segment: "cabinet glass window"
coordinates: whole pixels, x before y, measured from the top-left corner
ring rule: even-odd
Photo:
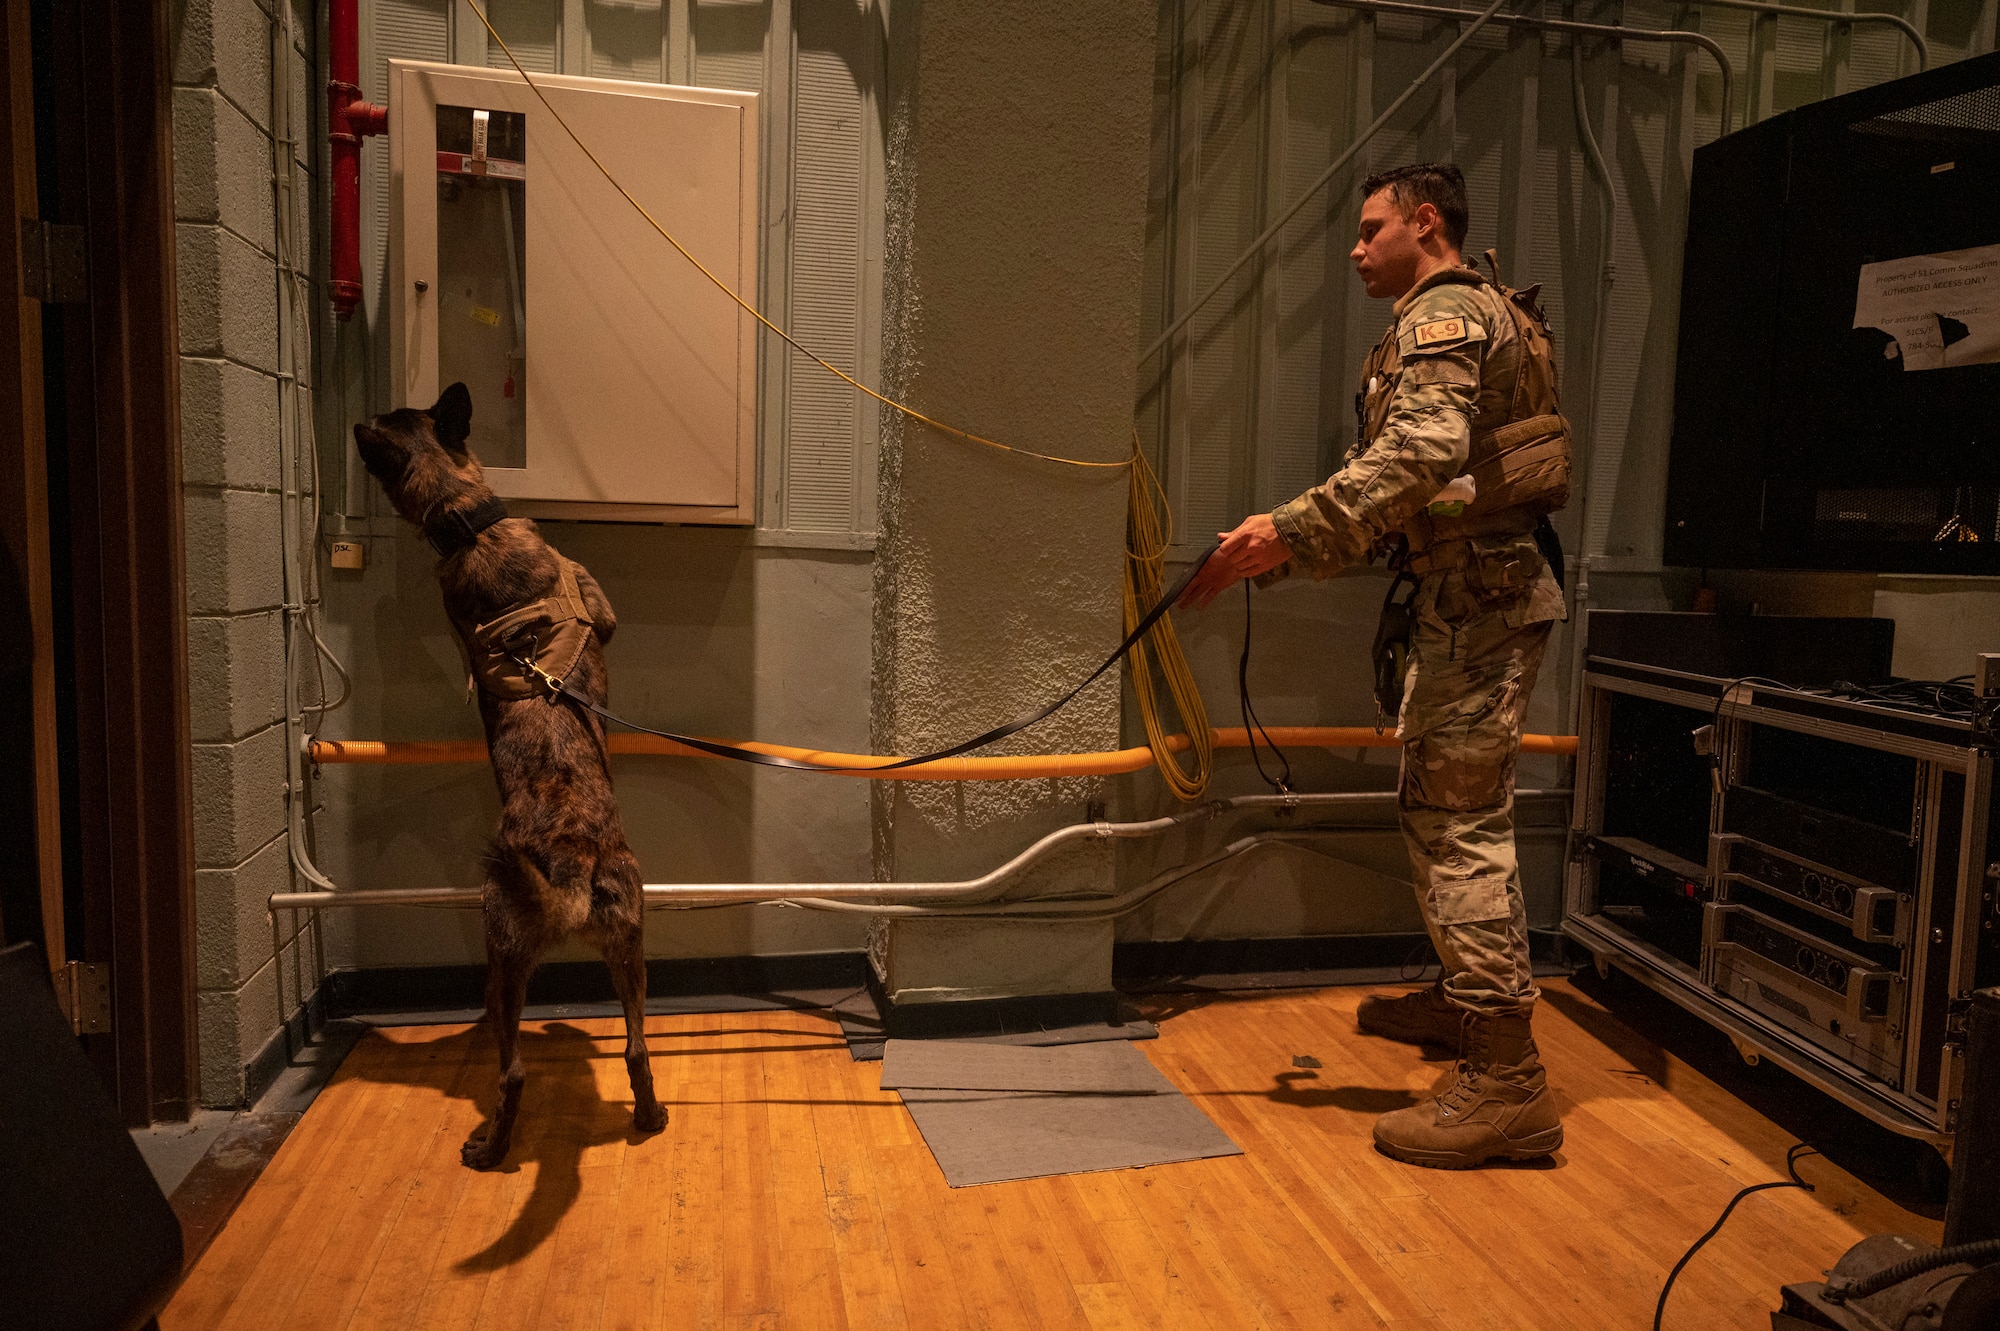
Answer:
[[[474,402],[470,446],[486,467],[526,467],[525,198],[527,168],[524,114],[441,104],[437,109],[438,383],[464,382]]]

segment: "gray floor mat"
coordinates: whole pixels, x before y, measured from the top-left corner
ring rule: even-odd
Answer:
[[[1150,1093],[1075,1093],[949,1089],[907,1089],[899,1092],[950,1186],[959,1187],[1045,1176],[1147,1166],[1242,1153],[1240,1148],[1127,1042],[1106,1045],[1099,1077],[1126,1085],[1150,1085]]]

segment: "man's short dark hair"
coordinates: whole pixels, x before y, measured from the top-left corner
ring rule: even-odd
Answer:
[[[1387,188],[1402,217],[1409,219],[1421,204],[1430,202],[1439,214],[1446,238],[1454,249],[1462,248],[1469,224],[1469,213],[1463,176],[1459,168],[1451,163],[1410,165],[1368,176],[1362,184],[1361,195],[1364,200]]]

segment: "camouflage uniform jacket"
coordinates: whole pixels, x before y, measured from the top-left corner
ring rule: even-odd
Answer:
[[[1523,349],[1503,297],[1474,269],[1454,265],[1429,274],[1397,302],[1383,349],[1393,340],[1403,362],[1400,375],[1373,375],[1358,397],[1359,435],[1339,473],[1271,513],[1274,525],[1293,553],[1289,563],[1265,578],[1273,580],[1296,568],[1323,578],[1370,559],[1467,466],[1474,429],[1490,430],[1506,423],[1510,397]],[[1562,598],[1530,534],[1535,520],[1526,514],[1514,527],[1464,541],[1451,563],[1489,567],[1518,593],[1508,618],[1523,623],[1563,618]],[[1371,369],[1383,359],[1380,351],[1369,362]]]

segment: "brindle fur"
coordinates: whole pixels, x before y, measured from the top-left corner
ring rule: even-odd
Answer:
[[[578,936],[602,953],[623,1006],[635,1128],[648,1133],[662,1129],[668,1116],[655,1095],[644,1029],[646,971],[642,941],[642,880],[614,798],[602,724],[573,703],[540,699],[502,701],[481,692],[480,707],[503,811],[482,896],[488,969],[484,1010],[498,1043],[501,1077],[494,1115],[462,1145],[462,1163],[477,1169],[495,1168],[507,1154],[525,1080],[517,1036],[528,980],[542,954],[565,937]],[[463,385],[453,384],[428,411],[402,409],[354,428],[359,452],[401,516],[421,527],[448,511],[468,511],[491,495],[480,463],[467,447],[472,403]],[[486,529],[473,544],[439,560],[436,569],[447,614],[460,623],[480,623],[556,590],[559,560],[529,519],[507,518]],[[597,582],[578,565],[575,577],[596,629],[568,680],[601,707],[607,699],[606,645],[615,631],[615,615]]]

